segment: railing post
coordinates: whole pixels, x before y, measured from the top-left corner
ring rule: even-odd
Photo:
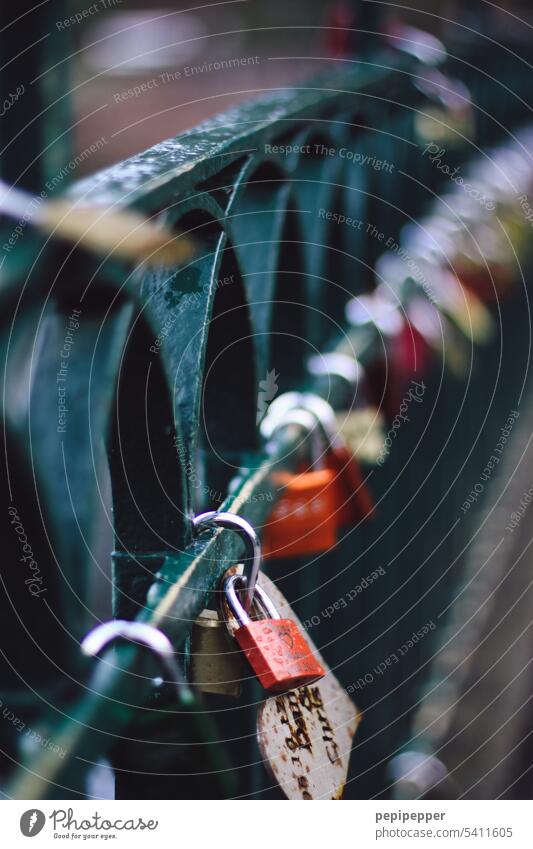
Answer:
[[[68,16],[66,0],[37,4],[28,0],[18,3],[3,3],[0,9],[0,143],[1,159],[0,176],[4,181],[35,192],[43,190],[47,180],[61,169],[69,159],[71,147],[70,124],[70,86],[67,78],[70,64],[67,60],[71,53],[71,29],[61,25]]]

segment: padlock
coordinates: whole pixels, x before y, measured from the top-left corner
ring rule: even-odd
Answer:
[[[366,381],[365,388],[373,404],[382,409],[387,419],[392,420],[396,416],[406,388],[412,378],[420,378],[426,373],[433,358],[433,327],[429,328],[417,313],[401,305],[397,296],[392,297],[389,286],[382,283],[371,294],[359,296],[349,301],[346,307],[346,315],[349,322],[356,327],[372,324],[376,331],[376,356],[366,366]],[[397,271],[394,261],[390,263],[388,255],[384,255],[377,263],[376,270],[380,277],[388,281]]]
[[[339,519],[335,469],[331,468],[316,468],[295,474],[284,472],[273,472],[272,483],[283,490],[267,519],[263,531],[263,552],[265,557],[273,559],[321,553],[336,545]],[[304,410],[293,409],[287,411],[278,422],[277,417],[272,430],[269,429],[271,410],[261,425],[263,434],[270,436],[278,426],[300,425],[313,439],[313,466],[324,462],[326,446],[322,446],[314,415]]]
[[[316,395],[309,393],[303,393],[299,396],[302,408],[311,412],[322,430],[327,447],[326,462],[328,468],[334,471],[334,496],[338,526],[343,527],[351,527],[372,515],[374,511],[374,503],[365,481],[357,458],[353,453],[337,427],[335,414],[328,402]]]
[[[272,512],[265,528],[264,544],[265,554],[271,558],[318,553],[335,545],[339,528],[354,526],[374,513],[374,503],[364,480],[358,460],[337,429],[334,411],[324,399],[310,393],[290,392],[281,396],[272,403],[261,427],[264,436],[269,438],[277,427],[298,422],[312,434],[317,434],[317,424],[324,448],[315,453],[314,466],[322,462],[325,466],[321,475],[308,472],[295,478],[279,472],[273,479],[285,485],[286,491]]]
[[[471,93],[463,81],[445,75],[435,67],[426,67],[423,74],[415,76],[413,80],[415,86],[428,100],[421,108],[416,110],[414,118],[414,129],[420,140],[437,146],[436,142],[442,146],[440,156],[442,156],[446,148],[455,146],[459,139],[473,138],[475,131],[475,117]],[[434,153],[438,153],[439,147]]]
[[[375,465],[378,460],[385,437],[383,416],[376,407],[369,406],[363,388],[365,384],[365,369],[355,356],[352,344],[347,342],[334,351],[312,355],[307,362],[307,368],[310,374],[321,382],[324,394],[330,391],[332,383],[337,390],[336,394],[340,398],[341,408],[334,412],[330,427],[338,434],[337,439],[343,441],[351,457],[361,465]]]
[[[253,616],[259,611],[268,618],[252,619],[245,610],[239,598],[239,590],[245,585],[240,575],[232,574],[224,579],[220,615],[226,622],[229,631],[243,652],[254,673],[265,690],[276,693],[311,684],[324,676],[325,670],[317,660],[296,623],[290,619],[280,619],[277,611],[264,590],[256,583],[252,611]]]
[[[242,591],[242,602],[246,611],[250,610],[253,602],[255,587],[261,564],[262,555],[260,542],[254,527],[241,516],[227,512],[209,511],[193,518],[193,525],[197,532],[209,528],[223,529],[230,530],[239,535],[247,547],[247,556],[243,562],[242,571],[244,587]]]
[[[204,609],[193,624],[191,635],[189,673],[191,681],[199,692],[210,694],[239,697],[241,692],[241,682],[247,678],[249,673],[242,654],[230,639],[226,625],[215,610]]]
[[[336,413],[336,421],[338,430],[347,444],[352,455],[363,465],[373,466],[377,464],[386,435],[384,415],[375,407],[365,405],[364,407],[341,410]]]
[[[264,527],[263,540],[264,557],[271,559],[317,554],[333,548],[337,541],[338,520],[335,481],[335,473],[332,468],[293,474],[280,472],[272,474],[272,482],[282,489],[282,494],[268,517]]]

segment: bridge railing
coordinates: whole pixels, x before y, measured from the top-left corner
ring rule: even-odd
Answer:
[[[2,665],[4,723],[0,726],[9,794],[25,798],[87,794],[87,776],[104,757],[116,768],[118,794],[135,798],[154,796],[268,794],[269,783],[256,756],[250,699],[229,709],[212,699],[203,720],[153,687],[159,670],[140,646],[119,645],[96,661],[83,658],[79,645],[92,623],[95,590],[113,595],[113,616],[154,624],[167,635],[186,670],[191,627],[226,570],[243,556],[239,541],[226,530],[196,538],[191,517],[205,509],[223,509],[244,516],[261,532],[280,492],[272,473],[298,468],[300,435],[273,439],[266,452],[257,424],[273,394],[304,388],[325,397],[341,415],[384,402],[390,424],[397,398],[378,372],[383,343],[375,320],[346,325],[346,304],[381,283],[378,260],[386,252],[401,265],[394,278],[430,299],[403,246],[405,225],[415,225],[450,177],[435,161],[434,138],[441,138],[449,170],[503,135],[502,122],[518,124],[527,116],[519,91],[487,112],[481,105],[494,81],[458,56],[448,64],[471,85],[472,103],[460,88],[452,106],[443,95],[446,79],[415,58],[391,51],[293,89],[272,91],[92,177],[73,183],[60,199],[43,196],[18,222],[14,210],[3,226],[5,260],[1,270],[4,305],[4,425],[6,468],[7,561],[17,565],[3,574]],[[326,555],[267,565],[343,683],[369,715],[354,748],[350,793],[379,793],[387,760],[404,741],[431,650],[429,639],[411,652],[382,686],[375,671],[413,632],[433,621],[451,597],[461,562],[462,533],[449,518],[465,499],[465,450],[484,457],[490,437],[472,437],[481,420],[464,413],[464,394],[470,366],[497,369],[501,354],[496,337],[480,348],[474,327],[466,370],[444,371],[438,357],[426,373],[415,363],[411,378],[424,380],[424,402],[409,405],[411,422],[382,466],[360,460],[377,507],[376,519],[361,522]],[[475,407],[497,421],[512,405],[521,376],[510,375],[496,402],[490,380],[469,392],[467,412]],[[310,357],[333,352],[360,362],[369,378],[349,391],[343,374],[310,366]],[[448,361],[465,352],[455,337],[447,343]],[[110,572],[103,551],[112,531],[115,539]],[[367,581],[352,607],[338,601]],[[502,88],[519,79],[511,62]],[[506,309],[514,322],[526,321],[510,305]],[[370,675],[373,688],[355,684]],[[237,727],[241,742],[228,742]]]

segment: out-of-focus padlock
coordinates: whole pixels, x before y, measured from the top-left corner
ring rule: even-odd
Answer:
[[[302,407],[313,414],[322,430],[327,444],[327,465],[335,471],[335,497],[338,513],[337,520],[340,527],[350,527],[367,518],[374,512],[374,503],[364,479],[358,460],[338,429],[335,414],[328,402],[316,395],[309,393],[301,393],[300,400]]]
[[[350,455],[361,465],[376,465],[385,438],[384,425],[384,417],[376,407],[369,406],[365,390],[365,369],[355,355],[354,347],[347,337],[343,345],[334,351],[312,355],[307,362],[307,368],[310,374],[321,382],[324,394],[329,392],[333,384],[339,394],[340,408],[334,412],[335,422],[332,426],[346,445]]]
[[[473,138],[475,130],[475,116],[470,91],[462,81],[445,75],[436,68],[428,68],[419,76],[414,79],[414,85],[427,97],[427,103],[417,109],[414,119],[415,131],[421,140],[437,147],[437,143],[450,147],[455,146],[460,139]],[[446,152],[443,146],[441,156]]]
[[[238,594],[243,583],[241,575],[233,574],[224,578],[220,615],[226,622],[229,631],[241,649],[261,685],[269,692],[282,692],[313,683],[324,676],[325,671],[306,641],[297,624],[292,619],[280,619],[277,611],[264,590],[256,583],[251,614],[256,615],[259,610],[266,618],[254,619],[245,611]]]
[[[277,427],[293,425],[299,425],[309,434],[313,445],[312,469],[296,474],[285,472],[273,472],[272,482],[283,490],[265,524],[263,534],[263,552],[265,557],[272,559],[320,553],[328,550],[336,544],[339,519],[335,474],[334,468],[315,468],[324,464],[326,448],[317,428],[316,418],[308,411],[294,408],[287,410],[279,420],[276,413],[271,419],[270,410],[262,425],[263,436],[270,437]]]
[[[325,400],[314,394],[291,392],[281,396],[272,403],[261,427],[263,435],[269,438],[278,427],[293,422],[301,423],[312,433],[320,432],[322,447],[315,456],[315,466],[321,463],[326,467],[318,477],[314,472],[292,478],[281,474],[274,478],[287,486],[287,490],[274,508],[265,529],[264,545],[265,555],[271,558],[325,551],[335,544],[339,527],[352,527],[373,513],[374,504],[365,482],[357,459],[338,430],[334,411]],[[305,496],[302,504],[302,489],[307,489]],[[291,498],[298,509],[291,508]]]
[[[412,313],[401,304],[397,297],[392,297],[385,284],[380,284],[375,291],[370,294],[358,296],[349,301],[346,307],[346,317],[355,328],[373,324],[376,334],[376,356],[366,367],[367,380],[366,389],[373,404],[383,411],[387,419],[392,420],[397,414],[406,387],[412,378],[425,374],[433,358],[432,333],[416,313]]]
[[[350,451],[362,465],[373,466],[377,463],[386,436],[384,415],[375,407],[367,406],[360,408],[342,410],[336,413],[337,426]]]
[[[190,680],[201,693],[239,697],[241,692],[241,682],[250,675],[241,651],[236,648],[228,633],[226,625],[215,610],[205,609],[194,622],[191,635],[190,654]]]

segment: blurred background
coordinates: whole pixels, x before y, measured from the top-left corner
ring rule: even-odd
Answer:
[[[363,29],[372,29],[376,12],[385,10],[389,26],[399,19],[455,43],[474,41],[480,27],[485,37],[527,43],[532,33],[521,21],[533,22],[531,4],[525,1],[504,2],[500,8],[479,0],[440,2],[370,3],[363,5],[349,0],[297,0],[260,3],[237,0],[193,6],[185,0],[159,6],[153,3],[108,0],[109,8],[71,27],[74,54],[71,66],[75,113],[79,121],[74,138],[80,151],[103,134],[109,141],[90,160],[90,170],[111,164],[192,127],[209,116],[275,88],[300,82],[356,57]],[[89,5],[83,1],[71,4],[73,14]],[[225,62],[223,74],[217,71],[217,62]],[[117,108],[117,103],[128,103],[127,108]]]

